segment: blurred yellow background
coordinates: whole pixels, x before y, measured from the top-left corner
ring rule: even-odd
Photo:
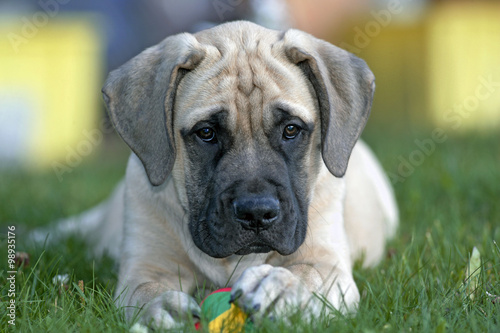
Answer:
[[[80,144],[86,140],[85,132],[96,126],[101,107],[100,88],[104,76],[102,62],[103,42],[94,20],[81,16],[54,19],[42,28],[37,28],[34,24],[32,30],[12,20],[10,24],[3,23],[0,27],[0,33],[8,37],[0,39],[0,93],[2,106],[0,106],[0,129],[5,137],[10,132],[12,137],[2,142],[4,152],[10,159],[17,153],[17,158],[32,166],[43,168],[50,167],[54,161],[63,161],[75,150],[77,154],[85,156],[91,153],[91,146]],[[12,31],[21,32],[14,35]],[[29,33],[23,33],[23,29]]]
[[[474,130],[484,131],[498,129],[500,125],[500,3],[484,2],[467,2],[458,1],[434,4],[418,17],[405,20],[398,19],[396,14],[390,14],[389,23],[385,27],[380,24],[390,11],[384,9],[372,12],[367,21],[358,25],[351,32],[343,45],[365,59],[375,73],[377,86],[373,110],[374,115],[390,115],[397,122],[408,122],[415,125],[436,126],[459,132]],[[381,27],[378,34],[372,34],[377,24]],[[356,47],[356,40],[361,47]]]
[[[298,0],[237,0],[228,1],[168,0],[154,5],[132,0],[101,3],[97,1],[75,2],[64,0],[46,0],[33,7],[17,11],[18,2],[0,0],[0,10],[4,4],[0,24],[0,65],[0,164],[56,168],[74,167],[85,156],[97,148],[96,137],[89,137],[89,131],[101,130],[98,124],[104,113],[100,90],[108,71],[115,68],[147,46],[157,42],[169,34],[181,31],[194,31],[232,19],[243,18],[281,28],[296,27],[326,39],[364,58],[375,73],[377,86],[371,121],[391,126],[441,128],[453,132],[498,130],[500,126],[500,3],[495,1],[325,0],[302,1]]]

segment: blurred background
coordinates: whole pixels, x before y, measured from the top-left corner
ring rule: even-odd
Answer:
[[[100,285],[111,291],[116,284],[116,271],[111,260],[95,265],[87,256],[85,244],[77,237],[42,248],[27,244],[26,231],[81,212],[105,200],[123,176],[130,151],[109,125],[100,90],[107,74],[146,48],[157,43],[169,35],[184,31],[193,32],[231,20],[245,19],[276,29],[299,28],[341,47],[366,60],[376,77],[377,86],[371,116],[363,136],[379,158],[393,185],[399,205],[401,221],[397,236],[388,245],[387,258],[382,265],[366,274],[354,273],[362,296],[359,316],[339,321],[341,331],[498,332],[499,305],[480,293],[489,292],[497,301],[500,294],[500,130],[500,1],[431,0],[40,0],[0,0],[0,249],[7,249],[7,225],[16,227],[18,251],[25,251],[33,257],[30,274],[18,274],[19,306],[17,327],[53,332],[82,331],[123,331],[124,323],[109,324],[112,297],[95,307],[93,290],[87,305],[81,303],[80,289],[73,290],[72,305],[51,284],[54,274],[71,273],[74,281],[85,280],[85,286]],[[473,246],[480,251],[484,268],[474,307],[459,286],[469,277],[465,270]],[[0,274],[7,272],[5,259],[0,259]],[[0,288],[0,300],[6,299],[7,288]]]
[[[433,140],[435,144],[459,133],[492,133],[500,127],[500,1],[374,0],[177,0],[151,1],[125,0],[42,0],[34,1],[0,0],[0,140],[0,166],[27,168],[31,170],[51,170],[60,181],[89,155],[101,151],[126,151],[107,122],[100,90],[107,74],[147,47],[157,43],[168,35],[184,31],[193,32],[227,21],[245,18],[272,28],[282,29],[296,27],[329,41],[365,59],[375,74],[377,86],[369,130],[386,132],[399,129],[402,133],[425,130],[421,140]],[[409,150],[403,158],[411,164],[418,164],[417,155],[412,163]],[[427,152],[416,143],[412,148]]]

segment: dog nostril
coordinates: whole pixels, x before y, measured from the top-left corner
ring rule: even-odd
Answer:
[[[274,212],[267,212],[269,213],[265,213],[263,217],[264,220],[270,220],[276,217],[278,215]]]
[[[237,221],[246,229],[250,229],[256,231],[264,230],[268,228],[277,220],[280,210],[279,201],[275,198],[267,196],[260,197],[255,197],[239,198],[233,202],[234,215]]]

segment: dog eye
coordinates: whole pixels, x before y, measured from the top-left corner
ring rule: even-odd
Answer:
[[[293,139],[300,133],[300,129],[298,126],[289,124],[291,125],[289,125],[285,126],[283,133],[283,138],[288,140]]]
[[[216,137],[215,132],[212,128],[203,128],[199,130],[196,133],[199,138],[205,142],[210,142],[214,141]]]
[[[206,127],[208,128],[203,128],[197,131],[196,134],[202,141],[209,143],[216,143],[216,135],[215,131],[211,128]]]
[[[215,135],[215,131],[209,127],[204,127],[196,132],[196,135],[202,140],[206,142],[215,143],[217,139]]]

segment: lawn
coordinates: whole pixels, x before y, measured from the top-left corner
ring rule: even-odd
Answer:
[[[313,326],[299,321],[293,330],[309,332],[500,332],[500,221],[500,134],[483,135],[447,133],[446,139],[432,142],[432,130],[410,131],[387,130],[371,125],[363,137],[374,149],[393,180],[401,214],[401,224],[395,239],[388,244],[386,258],[375,269],[362,269],[358,263],[353,271],[362,296],[357,316],[318,321]],[[117,278],[115,264],[108,258],[94,260],[87,257],[85,244],[73,239],[45,248],[32,246],[23,241],[26,230],[81,211],[94,205],[106,197],[124,173],[126,158],[122,145],[116,154],[114,145],[96,154],[59,180],[51,170],[35,174],[20,170],[0,172],[0,245],[2,256],[0,260],[1,332],[127,332],[131,326],[124,321],[123,313],[114,307],[112,297]],[[15,226],[16,250],[27,252],[30,257],[29,266],[17,268],[15,297],[9,297],[7,257],[7,226]],[[479,274],[469,279],[466,271],[471,253],[475,246],[481,255]],[[260,331],[290,331],[279,322],[265,322]],[[56,274],[69,274],[70,278],[65,288],[51,282]],[[8,325],[8,303],[15,298],[15,326]],[[83,291],[77,284],[83,280]]]

